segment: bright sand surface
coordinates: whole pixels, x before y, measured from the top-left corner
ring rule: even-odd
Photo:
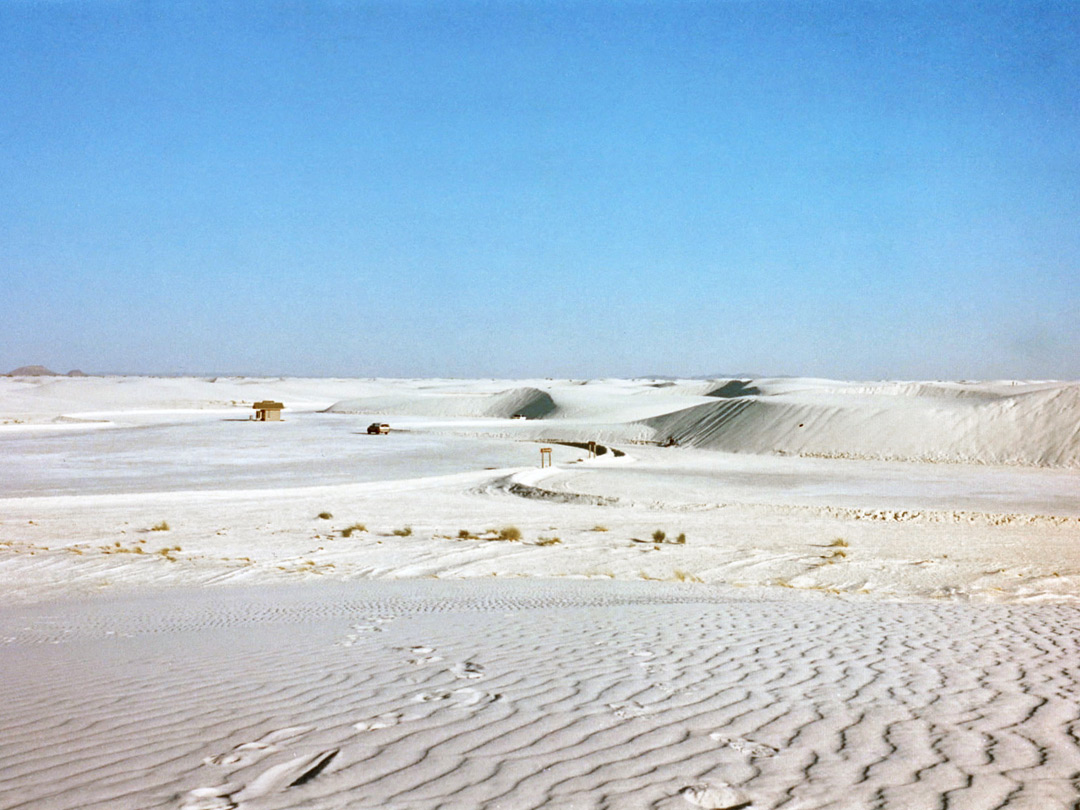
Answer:
[[[695,808],[1051,808],[1080,806],[1080,485],[1080,385],[1046,382],[844,384],[823,380],[615,381],[260,380],[0,377],[0,808]],[[284,401],[284,423],[248,422],[253,400]],[[387,437],[365,434],[372,420],[391,423]],[[565,443],[600,441],[599,456]],[[540,469],[540,447],[551,447],[554,466]]]

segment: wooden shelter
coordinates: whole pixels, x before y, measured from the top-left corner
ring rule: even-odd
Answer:
[[[263,401],[255,402],[253,406],[255,413],[254,421],[281,421],[281,412],[284,407],[283,402],[269,401]]]

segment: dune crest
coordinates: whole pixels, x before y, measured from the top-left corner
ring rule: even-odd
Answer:
[[[539,419],[552,415],[556,409],[556,404],[549,393],[533,387],[519,387],[491,394],[445,392],[365,397],[340,401],[325,410],[329,413],[399,414],[414,416],[439,417],[476,417],[509,418],[519,414],[531,419]]]
[[[771,393],[767,382],[756,386],[734,380],[711,394],[721,399],[644,420],[660,442],[671,439],[682,445],[733,452],[839,458],[1080,468],[1080,385],[1073,383],[960,384],[926,383],[868,385],[822,384]]]

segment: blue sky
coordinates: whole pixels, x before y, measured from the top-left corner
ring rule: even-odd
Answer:
[[[789,0],[666,2],[165,2],[5,0],[0,18],[0,372],[28,362],[89,371],[476,377],[787,374],[853,378],[1080,378],[1080,5],[1074,3],[804,2]]]

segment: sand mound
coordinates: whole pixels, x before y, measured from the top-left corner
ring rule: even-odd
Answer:
[[[706,396],[726,399],[758,395],[762,393],[761,389],[751,384],[749,380],[741,380],[733,379],[709,391]]]
[[[516,415],[522,415],[534,420],[551,415],[556,409],[555,402],[548,393],[532,387],[521,387],[491,394],[457,393],[440,391],[434,393],[422,392],[401,396],[376,396],[339,401],[325,410],[331,413],[393,414],[432,417],[480,417],[509,418]]]
[[[871,386],[814,386],[807,389],[770,394],[768,384],[758,388],[738,380],[716,389],[722,401],[695,406],[644,421],[660,442],[672,438],[680,444],[736,452],[790,454],[808,456],[1080,468],[1080,385],[1073,383],[978,384],[900,383]],[[756,389],[765,393],[745,393]]]

